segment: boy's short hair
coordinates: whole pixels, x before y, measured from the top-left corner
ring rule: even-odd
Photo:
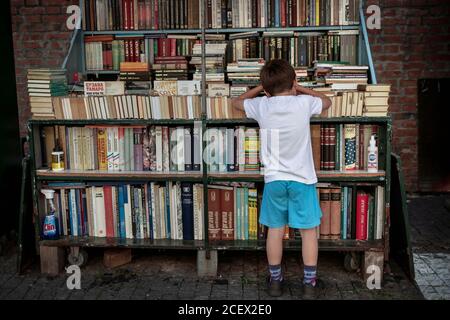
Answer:
[[[295,69],[285,60],[275,59],[266,63],[262,69],[260,75],[261,84],[266,92],[273,96],[282,92],[288,90],[292,89],[293,83],[296,78]]]

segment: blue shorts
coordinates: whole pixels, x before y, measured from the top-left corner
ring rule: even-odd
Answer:
[[[289,225],[289,227],[297,229],[311,229],[320,225],[322,214],[315,184],[309,185],[293,181],[274,181],[269,183],[265,184],[263,195],[261,212],[259,222],[264,225],[270,228],[280,228]]]

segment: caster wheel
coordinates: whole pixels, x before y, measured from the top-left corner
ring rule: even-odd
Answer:
[[[356,254],[346,254],[344,260],[344,267],[346,271],[350,272],[354,272],[358,270],[359,268],[360,263],[359,258]]]
[[[68,261],[70,265],[75,265],[79,267],[85,266],[88,260],[88,255],[86,251],[84,250],[80,250],[78,254],[78,255],[71,253],[68,256]]]

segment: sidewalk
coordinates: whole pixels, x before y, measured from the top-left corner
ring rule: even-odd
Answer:
[[[414,255],[414,262],[416,270],[416,281],[426,299],[446,300],[450,300],[450,212],[446,209],[444,204],[447,197],[443,196],[430,196],[410,199],[408,206],[411,224],[411,232]]]

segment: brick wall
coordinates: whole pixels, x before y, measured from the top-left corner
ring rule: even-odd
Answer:
[[[368,31],[378,82],[388,83],[392,84],[392,96],[390,100],[390,109],[393,122],[393,150],[401,156],[407,191],[413,192],[418,190],[418,165],[417,148],[418,134],[417,123],[418,79],[450,77],[450,1],[426,0],[383,0],[381,1],[367,1],[368,4],[378,4],[381,9],[381,30]]]
[[[28,68],[38,68],[42,67],[51,68],[56,68],[61,67],[69,46],[72,33],[68,31],[65,23],[68,15],[65,13],[68,6],[79,3],[78,0],[11,0],[12,25],[17,83],[17,91],[21,136],[26,135],[26,122],[30,116],[30,108],[29,110],[26,82],[26,73]]]

